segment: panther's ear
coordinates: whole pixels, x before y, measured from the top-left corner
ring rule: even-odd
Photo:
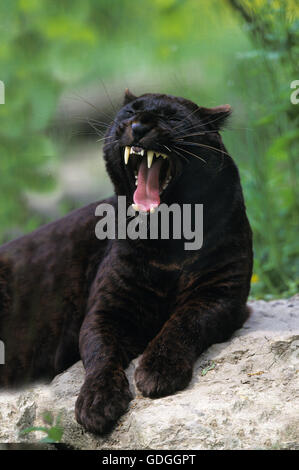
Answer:
[[[232,110],[230,105],[226,104],[215,107],[211,108],[200,107],[200,116],[203,120],[205,125],[209,126],[212,129],[217,131],[221,129],[225,123],[227,119],[231,114]]]
[[[123,106],[124,105],[125,105],[132,101],[136,99],[137,97],[131,93],[131,92],[127,87],[125,91]]]

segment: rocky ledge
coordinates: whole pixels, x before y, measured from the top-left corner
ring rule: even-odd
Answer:
[[[207,350],[196,363],[192,381],[188,388],[174,395],[154,400],[142,397],[134,386],[133,375],[138,359],[131,364],[127,371],[135,397],[127,413],[121,419],[112,433],[104,437],[95,436],[83,430],[74,420],[74,404],[84,378],[84,371],[81,361],[58,376],[48,385],[41,384],[18,392],[0,392],[0,443],[22,442],[28,444],[38,441],[46,435],[40,432],[33,432],[20,437],[20,431],[31,426],[42,426],[42,415],[47,410],[57,417],[61,412],[61,421],[64,431],[61,442],[74,449],[273,449],[299,449],[299,310],[299,295],[286,300],[267,301],[253,301],[249,303],[252,308],[252,314],[242,329],[238,330],[228,342],[214,345]]]

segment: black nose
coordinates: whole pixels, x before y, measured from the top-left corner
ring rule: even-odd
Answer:
[[[150,126],[147,124],[146,124],[139,122],[133,122],[132,125],[131,125],[134,138],[139,139],[140,139],[150,130]]]

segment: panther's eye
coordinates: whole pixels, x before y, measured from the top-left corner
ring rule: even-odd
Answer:
[[[124,110],[124,113],[125,117],[129,117],[133,115],[134,113],[135,112],[131,109],[126,109],[128,110]]]

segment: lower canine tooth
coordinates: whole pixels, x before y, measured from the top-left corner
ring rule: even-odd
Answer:
[[[154,154],[154,152],[149,150],[147,153],[147,164],[148,168],[151,168],[152,163]]]
[[[129,159],[130,153],[130,147],[126,146],[125,148],[124,157],[125,165],[127,165]]]

